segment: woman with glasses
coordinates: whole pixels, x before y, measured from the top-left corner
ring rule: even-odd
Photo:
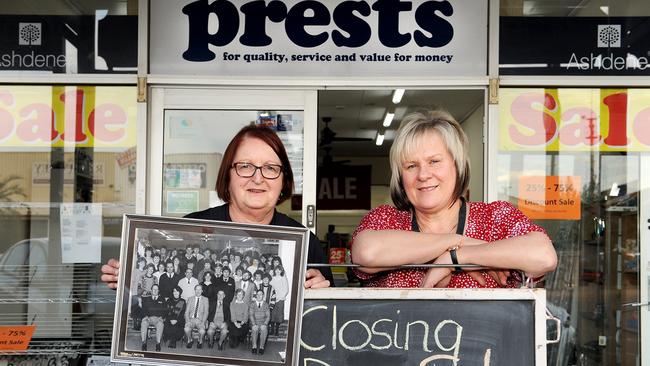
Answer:
[[[293,174],[285,148],[276,133],[267,127],[250,125],[241,129],[231,141],[226,149],[218,173],[216,188],[218,196],[227,204],[188,214],[186,217],[191,218],[283,226],[302,227],[300,223],[275,210],[276,205],[289,199],[294,189]],[[306,274],[305,288],[329,287],[334,282],[329,268],[318,269],[310,267]],[[318,238],[310,232],[308,255],[308,263],[326,263]],[[110,288],[116,288],[119,261],[111,259],[102,269],[103,274],[101,278]]]

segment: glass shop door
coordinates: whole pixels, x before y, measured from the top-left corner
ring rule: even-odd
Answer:
[[[152,87],[148,150],[151,157],[148,165],[147,210],[149,214],[179,217],[191,212],[223,204],[216,195],[215,187],[218,170],[226,147],[238,130],[251,123],[268,125],[276,131],[287,149],[294,174],[295,186],[294,194],[303,196],[302,205],[292,207],[291,199],[278,206],[278,210],[309,226],[306,218],[307,206],[315,204],[316,150],[316,130],[317,96],[316,91],[295,90],[283,90]]]

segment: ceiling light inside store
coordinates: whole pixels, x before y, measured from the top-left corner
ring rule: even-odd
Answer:
[[[377,131],[376,138],[376,146],[381,146],[383,144],[384,140],[384,133],[382,133],[379,131]]]
[[[391,112],[387,112],[384,118],[383,122],[383,126],[385,127],[389,127],[391,124],[395,115],[395,114]]]
[[[620,192],[620,188],[618,184],[615,182],[614,181],[610,190],[609,196],[613,197],[617,197],[618,196]]]
[[[405,92],[405,89],[395,89],[393,93],[392,100],[392,101],[394,104],[398,104],[400,103]]]

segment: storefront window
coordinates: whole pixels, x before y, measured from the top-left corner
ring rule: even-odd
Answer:
[[[137,0],[126,1],[110,0],[88,2],[48,0],[44,1],[30,0],[28,1],[5,1],[0,4],[0,72],[51,73],[83,74],[90,73],[135,73],[137,69]]]
[[[541,88],[521,89],[509,88],[500,90],[499,130],[497,168],[498,198],[512,203],[546,229],[556,248],[559,260],[557,270],[546,278],[548,306],[552,313],[561,319],[564,325],[559,344],[549,347],[549,365],[637,365],[639,353],[639,311],[628,304],[639,302],[639,249],[640,155],[650,149],[646,124],[650,110],[650,93],[643,89],[545,89]]]
[[[64,355],[74,357],[85,354],[108,353],[110,349],[114,293],[98,281],[100,264],[119,256],[122,214],[135,212],[136,87],[103,86],[25,86],[2,85],[0,91],[0,257],[0,325],[34,325],[35,330],[28,354]]]

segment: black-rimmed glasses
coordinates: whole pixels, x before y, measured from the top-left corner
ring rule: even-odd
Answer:
[[[235,170],[238,176],[245,178],[249,178],[253,176],[256,172],[259,169],[263,177],[267,179],[275,179],[279,177],[282,172],[282,166],[275,164],[265,164],[261,166],[257,166],[253,164],[243,162],[239,162],[232,165]]]

